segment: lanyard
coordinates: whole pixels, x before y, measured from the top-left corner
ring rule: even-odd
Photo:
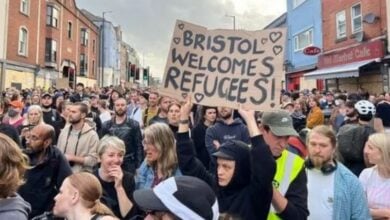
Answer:
[[[74,155],[77,155],[77,151],[79,142],[81,135],[84,125],[83,123],[83,125],[78,135],[78,136],[75,148]],[[71,125],[70,128],[68,132],[65,146],[64,151],[64,155],[66,152],[67,148],[70,135],[73,128]]]

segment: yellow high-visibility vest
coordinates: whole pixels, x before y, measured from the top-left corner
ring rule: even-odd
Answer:
[[[289,186],[291,182],[293,182],[301,170],[303,169],[304,161],[302,158],[295,154],[288,151],[289,150],[284,150],[281,155],[276,161],[276,171],[273,182],[273,186],[284,196],[287,191]],[[270,211],[268,215],[267,220],[277,220],[281,219],[276,214],[275,210],[271,204]]]

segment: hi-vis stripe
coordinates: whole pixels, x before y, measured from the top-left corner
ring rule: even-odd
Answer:
[[[278,187],[277,190],[284,196],[286,193],[291,182],[293,182],[301,170],[303,166],[304,162],[304,160],[297,155],[286,150],[284,150],[281,155],[276,161],[277,169],[274,178],[274,182],[276,182]],[[268,216],[267,220],[279,219],[275,214],[275,210],[273,206],[271,204],[270,212]]]

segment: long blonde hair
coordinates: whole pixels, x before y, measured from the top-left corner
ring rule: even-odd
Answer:
[[[22,153],[22,151],[18,145],[8,136],[0,133],[0,198],[6,198],[14,194],[17,190],[24,182],[24,174],[29,167],[28,164],[28,159],[26,155]]]
[[[111,210],[105,205],[101,203],[100,199],[102,195],[102,187],[98,179],[92,174],[85,172],[78,172],[80,173],[75,173],[68,177],[69,182],[73,187],[79,191],[81,198],[81,202],[83,206],[91,210],[91,214],[108,215],[115,216]]]
[[[380,150],[382,155],[382,160],[385,166],[389,168],[390,168],[390,138],[389,136],[390,135],[383,132],[381,133],[375,133],[369,136],[368,140],[372,145]]]
[[[157,161],[153,164],[148,164],[161,169],[163,180],[171,176],[172,176],[178,166],[178,162],[176,150],[176,146],[174,134],[167,124],[163,123],[156,123],[147,127],[144,132],[145,137],[151,144],[155,146],[158,152],[158,157]]]

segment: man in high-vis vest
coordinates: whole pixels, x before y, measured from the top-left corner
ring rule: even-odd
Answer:
[[[299,136],[293,127],[292,119],[287,111],[278,111],[274,112],[264,112],[262,116],[259,128],[275,159],[277,164],[277,169],[274,178],[273,184],[274,188],[271,208],[267,220],[286,219],[292,219],[297,220],[306,219],[309,214],[307,206],[307,179],[304,166],[304,160],[297,155],[287,150],[288,144],[288,138],[291,136]]]

